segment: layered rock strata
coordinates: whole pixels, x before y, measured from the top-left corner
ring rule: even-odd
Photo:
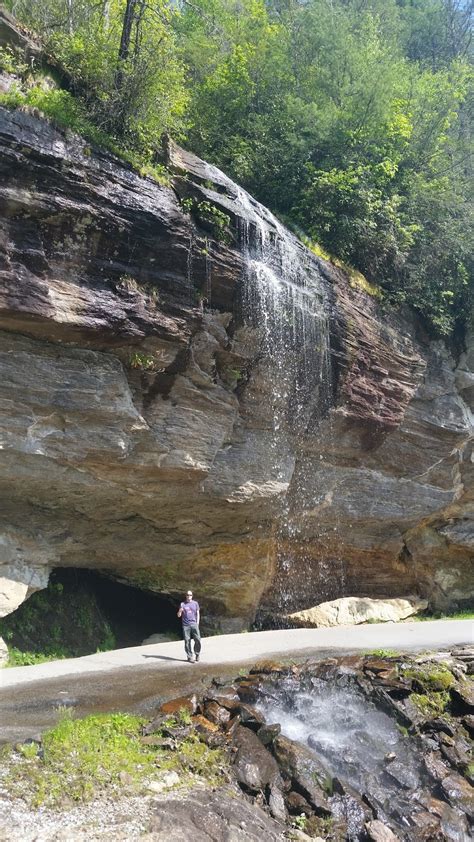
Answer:
[[[283,609],[296,611],[342,595],[401,596],[416,592],[438,607],[466,600],[474,593],[473,466],[472,452],[473,354],[471,346],[456,360],[441,342],[432,342],[411,316],[395,318],[382,313],[376,300],[351,284],[343,272],[306,251],[271,215],[216,169],[169,143],[165,156],[172,175],[167,185],[142,177],[118,160],[29,112],[0,110],[0,380],[1,542],[0,576],[21,585],[25,595],[44,584],[54,566],[93,568],[129,583],[175,597],[192,583],[208,625],[231,631],[248,626],[259,612],[271,616]],[[328,378],[331,406],[322,412],[316,392],[310,394],[303,429],[292,429],[289,411],[285,449],[275,462],[274,391],[270,360],[262,356],[262,330],[244,318],[242,284],[248,275],[251,246],[264,230],[270,243],[291,242],[291,260],[302,261],[320,289],[330,331]],[[216,210],[227,218],[224,236],[215,221]]]

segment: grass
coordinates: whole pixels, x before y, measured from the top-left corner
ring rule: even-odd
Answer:
[[[375,649],[364,653],[368,656],[373,656],[379,658],[390,658],[397,657],[400,653],[394,650],[390,649],[386,649],[380,648],[382,649]]]
[[[400,671],[404,678],[412,679],[416,689],[419,688],[426,692],[443,692],[448,690],[454,685],[455,681],[454,677],[449,670],[441,665],[434,667],[428,665],[422,666],[404,668]]]
[[[140,739],[144,719],[123,713],[91,715],[83,719],[73,720],[70,711],[65,711],[57,725],[43,735],[41,746],[35,743],[26,744],[12,750],[7,760],[8,772],[3,783],[12,796],[22,798],[33,807],[65,808],[103,794],[111,795],[126,792],[145,792],[149,780],[158,780],[163,773],[173,770],[179,773],[181,785],[196,783],[196,776],[203,779],[209,786],[217,786],[226,780],[225,770],[226,758],[221,750],[209,748],[194,732],[180,741],[176,751],[170,752],[160,747],[146,744]],[[189,720],[181,715],[167,720],[167,727],[179,727]]]
[[[474,619],[474,609],[463,609],[465,610],[454,611],[451,613],[447,613],[437,612],[421,614],[409,617],[408,620],[425,621],[429,621],[442,619],[451,620]]]
[[[51,652],[47,654],[43,653],[38,653],[27,651],[22,651],[16,647],[8,647],[8,660],[5,666],[8,667],[27,666],[41,664],[53,660],[63,659],[69,656],[62,650]]]
[[[441,692],[435,692],[428,694],[411,693],[410,699],[423,715],[428,718],[436,718],[444,713],[450,701],[450,694],[446,691]]]

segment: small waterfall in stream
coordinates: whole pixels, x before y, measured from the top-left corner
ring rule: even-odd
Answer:
[[[279,723],[283,735],[302,746],[309,774],[322,776],[327,785],[327,795],[333,817],[344,819],[347,826],[346,840],[366,839],[364,805],[369,805],[379,819],[396,831],[396,838],[407,842],[422,838],[427,840],[448,839],[454,842],[468,842],[467,823],[459,811],[447,808],[441,815],[442,833],[417,835],[417,828],[422,827],[425,805],[430,802],[433,782],[429,775],[416,737],[412,737],[370,699],[354,677],[342,671],[337,677],[304,676],[302,680],[292,675],[275,681],[270,680],[260,688],[261,699],[256,705],[268,724]]]
[[[269,211],[254,201],[244,190],[239,190],[237,200],[243,208],[240,232],[240,238],[246,261],[246,270],[243,284],[242,307],[244,322],[257,333],[259,341],[259,359],[257,364],[268,389],[263,399],[268,401],[270,472],[282,494],[282,508],[275,534],[276,552],[280,578],[274,591],[279,593],[278,614],[292,610],[289,583],[293,577],[293,560],[299,554],[299,565],[304,564],[305,546],[298,517],[306,493],[307,469],[301,460],[298,469],[298,483],[288,491],[294,471],[296,454],[301,458],[305,433],[329,413],[332,395],[332,384],[329,339],[329,323],[330,305],[327,284],[318,271],[316,263],[293,235],[288,232]],[[312,575],[311,593],[305,593],[304,581],[298,581],[298,590],[307,600],[307,607],[326,598],[326,579],[342,578],[341,570],[327,569],[320,565],[318,593],[314,593],[314,583],[318,576]],[[287,454],[293,455],[289,466]]]

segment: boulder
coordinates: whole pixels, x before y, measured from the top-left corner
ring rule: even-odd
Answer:
[[[191,695],[174,698],[162,704],[159,710],[159,714],[170,715],[180,714],[178,713],[183,710],[191,714],[195,714],[198,709],[198,702],[196,694],[191,694]]]
[[[0,667],[6,664],[8,660],[8,648],[4,640],[0,636]]]
[[[153,816],[147,829],[153,842],[180,842],[184,839],[191,839],[195,842],[226,842],[243,839],[247,842],[281,842],[282,836],[281,825],[265,813],[261,808],[246,801],[237,791],[230,789],[222,789],[215,791],[194,791],[188,794],[186,798],[169,798],[155,803]]]
[[[399,838],[388,826],[378,819],[366,823],[365,828],[369,839],[373,842],[398,842]]]
[[[467,681],[458,682],[451,690],[454,702],[462,714],[474,714],[474,680],[465,680]]]
[[[225,707],[221,705],[218,702],[211,700],[204,702],[204,713],[209,721],[217,725],[224,725],[229,722],[231,715],[230,711]]]
[[[233,737],[234,746],[237,750],[234,759],[234,771],[238,782],[248,790],[255,792],[262,791],[269,785],[278,787],[281,783],[280,772],[277,763],[272,755],[262,744],[256,735],[247,728],[240,726],[236,730]]]
[[[272,742],[272,749],[281,771],[287,779],[291,781],[293,789],[300,793],[318,814],[326,816],[332,814],[327,795],[332,786],[332,776],[323,764],[310,751],[300,744],[281,735]]]
[[[371,622],[397,622],[427,608],[427,601],[413,596],[402,598],[376,599],[368,597],[346,597],[323,603],[308,609],[287,615],[287,619],[296,626],[309,627],[324,627],[342,625],[350,625]]]
[[[451,806],[456,807],[463,811],[472,822],[474,819],[474,787],[462,776],[454,772],[452,772],[441,780],[441,787],[444,794]]]
[[[172,632],[167,633],[159,633],[153,634],[146,638],[142,641],[142,645],[152,645],[175,640],[179,639],[178,635]]]

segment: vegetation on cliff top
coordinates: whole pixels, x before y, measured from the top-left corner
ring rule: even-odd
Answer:
[[[8,0],[7,5],[22,21],[39,33],[67,77],[70,94],[61,94],[55,115],[77,126],[79,117],[91,140],[104,139],[144,167],[155,167],[161,133],[165,130],[202,156],[216,163],[275,211],[299,226],[327,251],[361,271],[368,281],[380,284],[391,301],[412,303],[441,334],[448,334],[467,314],[472,293],[472,179],[470,133],[472,102],[471,4],[459,0],[192,0],[151,0],[37,0]],[[48,101],[60,95],[39,91],[39,107],[48,111]]]

